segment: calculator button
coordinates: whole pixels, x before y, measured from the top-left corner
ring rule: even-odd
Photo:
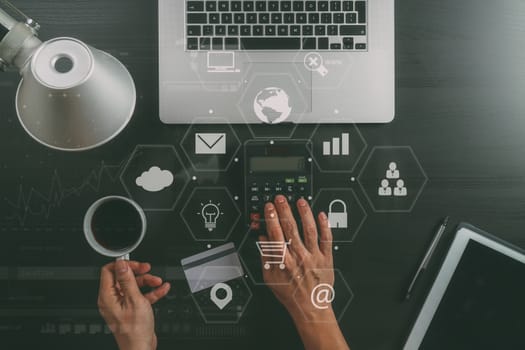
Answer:
[[[250,219],[253,223],[253,221],[259,222],[261,218],[261,214],[257,212],[252,212],[250,215]]]
[[[261,229],[261,224],[258,222],[251,222],[250,225],[250,229],[254,231],[257,231]]]
[[[255,195],[254,194],[251,198],[251,202],[252,202],[256,203],[260,201],[260,200],[259,196]]]
[[[270,195],[264,195],[263,197],[263,201],[266,202],[271,202],[272,200],[272,196]]]
[[[251,192],[259,192],[259,187],[255,186],[252,186],[250,189]]]
[[[295,202],[295,197],[292,195],[288,195],[287,198],[288,202],[291,203]]]
[[[251,207],[251,211],[254,212],[258,212],[260,211],[260,207],[257,205],[252,205]]]
[[[285,178],[285,183],[288,184],[294,184],[295,182],[295,178],[287,178],[286,180]]]
[[[288,185],[290,186],[287,186],[286,190],[288,191],[286,192],[294,192],[294,186]]]
[[[269,184],[267,184],[266,186],[265,184],[264,191],[265,192],[271,192],[272,190]]]
[[[304,176],[301,177],[300,176],[297,180],[297,183],[305,184],[308,183],[308,178]]]

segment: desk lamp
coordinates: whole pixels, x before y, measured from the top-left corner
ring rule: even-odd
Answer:
[[[16,96],[16,110],[20,121],[27,133],[40,143],[51,148],[66,151],[79,151],[91,149],[110,141],[123,130],[131,118],[135,108],[136,92],[132,77],[125,67],[113,56],[89,46],[74,38],[62,37],[43,42],[37,38],[39,26],[35,21],[26,16],[7,1],[0,0],[0,69],[4,71],[9,70],[18,70],[22,77]]]

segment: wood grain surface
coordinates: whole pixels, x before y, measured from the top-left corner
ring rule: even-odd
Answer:
[[[358,125],[368,145],[367,155],[374,146],[410,146],[430,179],[411,213],[384,214],[374,213],[360,189],[355,187],[369,217],[353,243],[341,245],[334,262],[356,295],[341,321],[341,326],[353,350],[383,350],[400,348],[421,305],[453,234],[453,226],[462,221],[471,223],[521,247],[525,246],[525,3],[521,0],[493,1],[483,0],[403,0],[396,3],[396,39],[397,109],[395,121],[387,125]],[[19,77],[15,74],[0,75],[0,208],[6,217],[0,221],[0,266],[69,264],[98,266],[105,261],[90,251],[78,229],[85,209],[100,195],[123,191],[117,179],[112,177],[138,144],[179,144],[188,126],[165,126],[158,119],[157,34],[156,1],[144,0],[17,0],[13,2],[42,25],[41,38],[72,36],[113,54],[127,66],[135,79],[139,97],[135,116],[128,128],[115,140],[100,149],[73,155],[44,149],[25,134],[17,120],[14,100]],[[238,326],[239,336],[214,336],[212,326],[200,336],[179,334],[175,336],[159,334],[161,349],[301,349],[301,344],[290,320],[265,287],[252,286],[253,299]],[[183,231],[180,217],[175,213],[148,213],[148,219],[152,224],[143,248],[136,256],[158,265],[175,265],[190,252],[205,248],[203,244],[197,244]],[[401,299],[441,219],[451,215],[451,224],[431,264],[408,303]],[[64,338],[37,340],[56,349],[85,348],[114,349],[111,337]],[[225,174],[209,174],[201,177],[203,185],[226,184],[233,193],[241,193],[238,184],[242,182],[242,167],[234,166]],[[349,177],[357,173],[346,175],[318,174],[317,187],[349,186]],[[46,254],[43,262],[23,249],[31,245],[56,248],[60,254]],[[29,348],[39,336],[28,331],[17,348]],[[78,297],[84,301],[95,300],[97,280],[88,285],[93,288]],[[303,125],[295,131],[298,138],[310,135],[315,126]],[[249,138],[249,130],[243,125],[234,128],[242,140]],[[231,238],[238,244],[245,234],[241,227]],[[114,166],[99,172],[101,164]],[[36,232],[37,227],[49,228],[47,232]],[[356,169],[363,168],[365,156]]]

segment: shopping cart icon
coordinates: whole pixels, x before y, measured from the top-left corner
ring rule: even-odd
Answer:
[[[269,271],[271,265],[278,265],[282,271],[285,267],[284,261],[286,256],[287,246],[291,244],[291,239],[287,242],[271,241],[260,241],[256,242],[256,244],[262,257],[271,258],[271,260],[265,261],[264,268]]]

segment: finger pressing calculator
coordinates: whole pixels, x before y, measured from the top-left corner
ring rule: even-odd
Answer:
[[[309,140],[252,140],[245,143],[245,189],[247,221],[251,231],[261,233],[265,230],[264,225],[264,205],[268,202],[273,201],[276,195],[282,194],[286,196],[292,208],[295,208],[295,203],[299,198],[303,198],[311,202],[313,190],[312,163]]]

